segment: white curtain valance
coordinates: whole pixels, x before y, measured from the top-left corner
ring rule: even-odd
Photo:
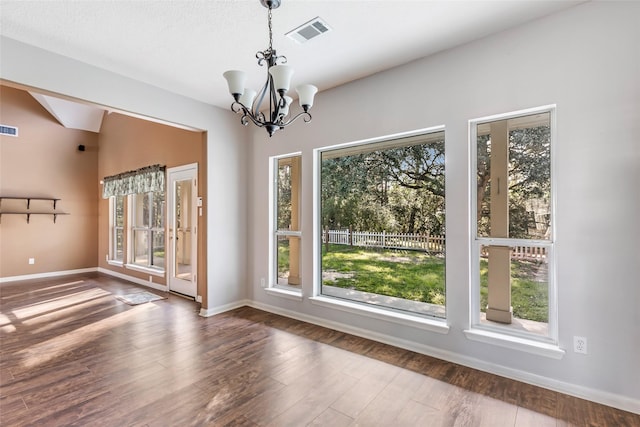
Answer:
[[[165,166],[156,165],[146,167],[103,178],[103,192],[102,197],[106,199],[113,196],[117,196],[150,192],[165,192]]]

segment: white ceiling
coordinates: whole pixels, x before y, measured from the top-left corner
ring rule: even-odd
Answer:
[[[135,1],[73,0],[28,1],[0,0],[0,33],[5,36],[127,76],[179,94],[227,109],[232,101],[221,73],[229,69],[245,70],[249,77],[248,86],[258,89],[266,79],[265,69],[256,64],[255,53],[268,47],[267,10],[256,0],[141,0]],[[508,1],[451,1],[283,0],[281,7],[273,11],[274,46],[295,70],[292,86],[303,83],[314,83],[321,91],[506,29],[576,5],[583,1],[512,0]],[[323,18],[333,30],[300,46],[283,34],[317,16]]]

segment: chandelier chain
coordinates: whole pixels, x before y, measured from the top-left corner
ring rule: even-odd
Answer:
[[[273,38],[272,33],[272,9],[270,6],[268,9],[268,19],[269,39],[269,45],[268,52],[272,53],[273,52],[273,48],[272,47],[273,43],[272,38]]]

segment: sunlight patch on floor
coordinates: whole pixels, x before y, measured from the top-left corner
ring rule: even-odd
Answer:
[[[73,306],[88,300],[103,296],[110,295],[110,293],[101,289],[91,289],[89,290],[85,290],[71,294],[68,294],[39,303],[38,304],[30,305],[12,311],[13,315],[18,319],[27,319],[39,316],[51,312],[63,309],[67,307]]]
[[[148,303],[136,306],[128,310],[90,324],[40,343],[34,345],[18,352],[18,354],[22,359],[21,365],[26,368],[32,368],[48,362],[61,356],[79,347],[88,342],[99,339],[100,335],[109,333],[111,329],[116,328],[128,322],[134,317],[145,311],[152,310],[158,306]]]
[[[9,318],[9,317],[4,314],[0,313],[0,332],[9,333],[14,332],[16,329]]]

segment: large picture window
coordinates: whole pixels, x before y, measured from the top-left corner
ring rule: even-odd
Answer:
[[[163,270],[165,266],[165,192],[147,192],[149,193],[134,194],[132,197],[132,223],[131,227],[132,239],[131,257],[130,262],[135,265]]]
[[[493,118],[471,121],[471,142],[474,155],[472,172],[474,193],[473,204],[473,267],[472,318],[473,326],[504,334],[528,337],[538,340],[556,342],[556,315],[555,282],[553,263],[554,235],[553,224],[552,163],[553,109],[547,108]]]
[[[422,134],[324,150],[320,154],[320,209],[321,295],[385,309],[442,319],[446,317],[445,300],[445,146],[444,131],[440,130]]]

